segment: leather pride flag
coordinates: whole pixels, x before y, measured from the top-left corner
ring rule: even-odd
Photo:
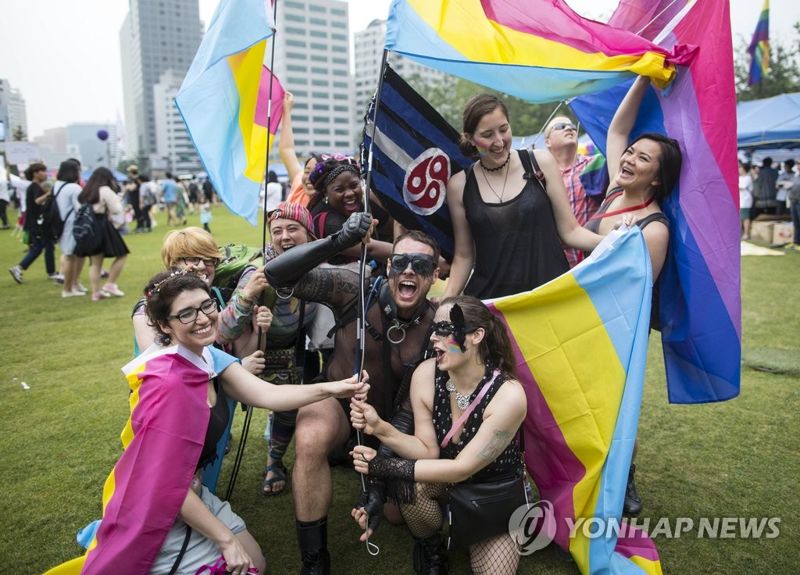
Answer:
[[[451,176],[470,165],[473,161],[461,152],[458,145],[459,133],[425,100],[395,72],[387,66],[382,87],[377,126],[374,121],[375,105],[374,97],[367,113],[362,148],[362,165],[366,165],[366,156],[374,136],[371,188],[394,219],[407,228],[424,231],[436,240],[445,258],[451,261],[453,253],[453,236],[450,216],[445,200],[447,182]]]

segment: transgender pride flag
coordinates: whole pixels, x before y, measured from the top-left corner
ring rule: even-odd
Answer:
[[[176,103],[211,181],[223,202],[235,213],[255,224],[259,208],[259,194],[265,171],[268,145],[272,144],[282,116],[283,87],[264,64],[267,42],[275,28],[269,0],[221,0],[176,99]],[[272,97],[270,101],[270,80],[272,80]],[[267,125],[271,106],[271,123]]]

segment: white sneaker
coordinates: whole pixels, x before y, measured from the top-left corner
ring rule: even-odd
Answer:
[[[86,287],[79,283],[78,283],[73,287],[73,291],[78,292],[82,295],[86,294],[88,291]]]
[[[119,297],[123,297],[125,294],[118,288],[116,284],[107,283],[102,287],[102,291],[103,291],[113,296]]]
[[[22,274],[22,269],[17,265],[9,268],[9,272],[17,283],[21,284],[23,283]]]
[[[74,291],[66,292],[68,291],[62,291],[61,296],[63,298],[75,297],[80,296],[84,296],[85,294],[84,292]]]

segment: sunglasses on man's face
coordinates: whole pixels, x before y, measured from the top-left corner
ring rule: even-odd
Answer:
[[[432,256],[427,254],[393,254],[390,259],[390,265],[393,271],[400,273],[404,272],[410,264],[413,272],[421,276],[431,276],[436,268],[436,262]]]
[[[556,131],[560,131],[568,129],[570,129],[574,131],[576,130],[576,126],[569,122],[560,122],[562,123],[557,123],[553,125],[552,130]]]

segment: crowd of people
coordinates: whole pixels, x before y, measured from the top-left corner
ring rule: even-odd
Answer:
[[[80,563],[86,573],[98,573],[117,562],[139,565],[141,573],[192,573],[212,564],[234,574],[286,571],[269,563],[241,517],[214,493],[236,402],[271,410],[262,488],[271,497],[291,489],[302,574],[331,573],[326,527],[333,497],[331,465],[344,461],[365,477],[352,517],[366,542],[383,519],[407,525],[413,539],[413,566],[416,573],[448,573],[442,502],[455,496],[455,487],[480,489],[513,502],[527,494],[519,429],[526,416],[525,390],[515,378],[515,362],[506,329],[480,300],[528,291],[570,270],[614,228],[623,224],[641,227],[656,279],[667,256],[670,228],[660,206],[677,182],[682,168],[679,143],[656,133],[629,138],[647,82],[638,79],[619,108],[609,129],[607,161],[610,185],[601,198],[589,197],[578,178],[588,159],[577,154],[577,131],[570,117],[557,116],[545,128],[548,150],[513,150],[511,120],[502,99],[480,94],[468,102],[463,114],[463,148],[476,158],[472,166],[451,178],[446,194],[456,240],[453,262],[445,261],[434,238],[396,225],[374,197],[366,213],[361,168],[351,157],[314,155],[304,161],[296,156],[291,128],[292,95],[287,93],[280,151],[291,180],[288,198],[268,213],[270,240],[261,261],[249,262],[220,289],[220,250],[208,227],[173,228],[163,240],[163,266],[144,289],[132,313],[136,359],[125,369],[134,399],[123,440],[127,445],[114,471],[118,489],[143,489],[139,502],[120,504],[115,491],[106,493],[105,512],[93,545]],[[102,293],[99,277],[103,257],[114,257],[108,281],[115,284],[128,250],[119,232],[120,192],[135,212],[136,230],[150,231],[152,182],[132,168],[121,192],[105,171],[97,170],[83,188],[67,168],[54,185],[67,231],[81,203],[90,205],[107,232],[101,251],[89,255],[92,292]],[[515,574],[520,559],[501,504],[475,509],[468,529],[453,523],[449,533],[467,553],[474,574]],[[83,258],[63,236],[60,240],[66,294],[76,291]],[[179,183],[170,178],[159,184],[169,223],[182,225]],[[37,237],[19,268],[24,269],[44,250],[49,273],[55,274],[52,237]],[[29,214],[41,208],[46,177],[31,165]],[[631,465],[624,512],[635,516],[642,508]],[[174,465],[152,468],[132,455],[164,451]],[[428,297],[434,282],[450,268],[442,299]],[[358,272],[362,248],[375,265],[365,276]],[[292,439],[297,452],[290,471],[283,458]]]
[[[780,171],[773,167],[772,157],[764,157],[759,167],[747,161],[739,160],[739,198],[742,240],[751,240],[751,223],[763,214],[767,217],[782,219],[788,211],[793,225],[793,241],[787,246],[789,249],[800,250],[800,172],[799,167],[793,159],[788,159],[783,162]]]

